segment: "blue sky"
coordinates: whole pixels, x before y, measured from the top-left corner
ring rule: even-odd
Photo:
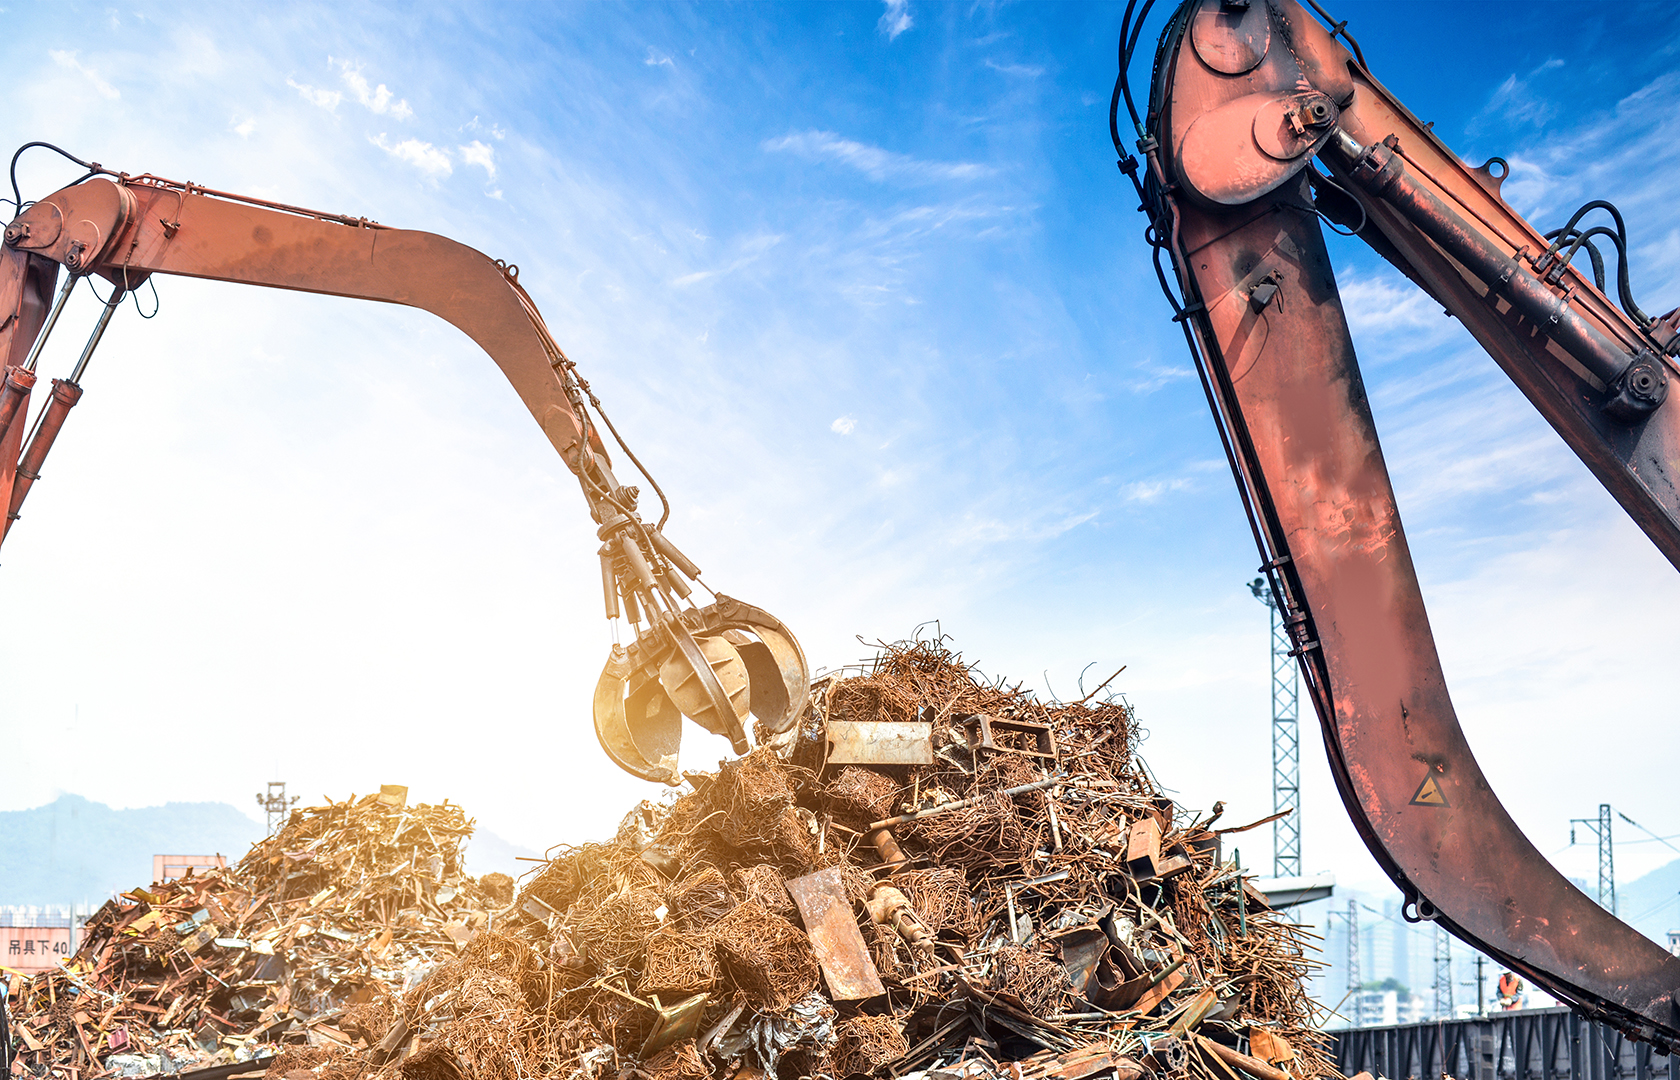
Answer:
[[[41,137],[103,163],[442,233],[509,261],[677,508],[668,532],[706,569],[711,586],[769,608],[795,628],[815,665],[838,666],[934,618],[986,670],[1075,697],[1081,670],[1113,671],[1150,733],[1146,757],[1188,806],[1225,799],[1239,818],[1269,813],[1265,611],[1244,589],[1257,560],[1198,386],[1148,270],[1130,188],[1116,172],[1105,120],[1121,8],[1059,4],[950,5],[791,5],[12,5],[0,52],[14,85],[0,146]],[[496,833],[536,847],[602,833],[647,789],[607,766],[588,728],[588,696],[610,640],[599,610],[595,544],[575,485],[492,365],[452,328],[415,311],[165,279],[155,321],[124,311],[91,369],[84,397],[0,561],[0,598],[14,642],[0,658],[9,809],[71,791],[122,806],[214,797],[245,806],[264,781],[284,778],[308,798],[406,782],[419,798],[460,800]],[[1338,242],[1334,255],[1456,703],[1486,770],[1521,824],[1569,873],[1586,875],[1592,854],[1567,847],[1567,821],[1609,800],[1662,833],[1680,832],[1671,797],[1674,709],[1659,659],[1680,642],[1680,590],[1670,569],[1455,323],[1365,250]],[[1680,214],[1671,201],[1680,16],[1661,5],[1342,5],[1379,78],[1468,159],[1511,158],[1510,201],[1549,228],[1590,197],[1616,199],[1633,230],[1636,295],[1654,312],[1680,301]],[[1375,889],[1381,884],[1336,803],[1310,727],[1304,736],[1306,863]],[[85,295],[44,364],[59,375],[92,315]],[[20,169],[27,197],[74,176],[42,153]],[[718,749],[691,739],[689,764]]]

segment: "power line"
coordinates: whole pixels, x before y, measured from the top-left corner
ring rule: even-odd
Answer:
[[[1634,821],[1623,812],[1617,810],[1617,815],[1629,824],[1639,829],[1655,840],[1663,843],[1668,847],[1680,854],[1680,848],[1669,842],[1670,838],[1660,837],[1651,830]]]

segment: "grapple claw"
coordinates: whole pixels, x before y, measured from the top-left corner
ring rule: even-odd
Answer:
[[[675,785],[682,783],[677,767],[677,753],[680,742],[682,714],[670,700],[657,679],[639,679],[639,685],[630,687],[636,671],[624,646],[614,644],[594,694],[594,726],[602,749],[620,768],[644,780]]]
[[[622,769],[642,779],[674,785],[681,783],[678,759],[682,719],[685,714],[706,729],[729,738],[735,753],[744,754],[752,747],[743,721],[750,712],[763,732],[783,733],[795,723],[809,693],[809,670],[799,644],[787,627],[763,610],[719,594],[714,604],[665,618],[627,648],[615,644],[594,694],[595,729],[603,750]]]

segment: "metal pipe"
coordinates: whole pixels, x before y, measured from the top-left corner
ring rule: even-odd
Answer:
[[[620,546],[628,565],[644,588],[651,592],[657,589],[658,584],[655,575],[635,539],[626,531],[620,537]]]
[[[41,466],[61,429],[69,411],[79,401],[83,389],[72,381],[54,379],[52,395],[42,413],[34,433],[16,471],[14,485],[4,525],[0,530],[0,540],[4,539],[12,524],[19,516],[19,510],[34,482],[39,479]]]
[[[115,310],[119,307],[126,294],[122,287],[116,287],[104,307],[68,381],[78,385],[94,352],[98,346]]]
[[[995,793],[955,801],[920,810],[910,812],[872,823],[866,828],[865,832],[872,832],[876,830],[934,815],[968,807],[985,800],[995,797]],[[1011,797],[1017,795],[1045,789],[1069,781],[1056,778],[1049,779],[1005,789],[1001,794]]]
[[[598,552],[602,576],[603,595],[607,619],[612,620],[620,617],[620,610],[616,575],[613,568],[613,556],[609,545],[603,545]]]
[[[24,370],[34,373],[40,355],[79,278],[73,275],[68,277],[63,285],[46,322],[36,339],[23,365]]]
[[[701,570],[662,533],[659,528],[655,527],[648,530],[654,547],[682,573],[691,579],[697,580],[701,575]]]
[[[1515,257],[1504,253],[1442,200],[1411,178],[1393,147],[1383,143],[1363,146],[1339,128],[1325,145],[1325,152],[1339,161],[1353,181],[1372,196],[1383,200],[1488,286],[1491,295],[1499,295],[1536,328],[1567,351],[1605,387],[1612,398],[1605,410],[1619,419],[1632,420],[1655,409],[1666,397],[1667,377],[1653,353],[1631,354],[1585,320]]]
[[[1218,1057],[1229,1066],[1243,1071],[1260,1080],[1292,1080],[1291,1074],[1259,1059],[1226,1046],[1214,1040],[1197,1034],[1195,1037],[1198,1045]]]
[[[3,385],[0,389],[0,444],[4,444],[7,435],[13,422],[24,413],[24,406],[36,381],[35,374],[21,367],[14,367],[7,370]]]

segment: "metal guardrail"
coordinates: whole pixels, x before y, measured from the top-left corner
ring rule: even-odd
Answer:
[[[1612,1028],[1585,1019],[1565,1008],[1514,1011],[1471,1019],[1351,1029],[1332,1032],[1332,1054],[1345,1077],[1363,1071],[1392,1080],[1438,1080],[1444,1076],[1466,1080],[1680,1080],[1675,1058],[1656,1053],[1649,1044],[1633,1042]]]

